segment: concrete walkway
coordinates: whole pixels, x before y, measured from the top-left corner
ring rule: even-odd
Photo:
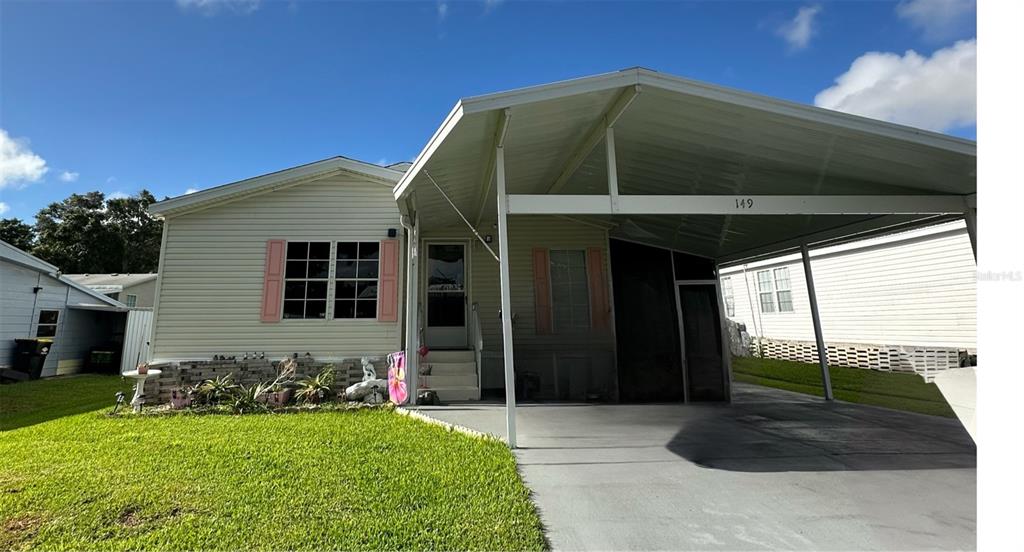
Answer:
[[[523,405],[518,409],[519,445],[516,455],[526,484],[531,488],[555,550],[888,550],[975,549],[975,447],[958,421],[839,402],[828,404],[813,397],[755,386],[734,383],[734,404],[678,405]],[[504,406],[475,403],[467,405],[419,408],[423,413],[448,422],[503,436]]]

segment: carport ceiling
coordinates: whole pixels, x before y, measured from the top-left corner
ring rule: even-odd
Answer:
[[[490,227],[496,219],[493,152],[498,140],[504,139],[508,194],[606,194],[608,177],[604,140],[590,141],[593,149],[581,148],[587,136],[603,128],[607,116],[632,99],[614,122],[618,185],[621,194],[708,195],[970,195],[975,193],[976,144],[972,141],[713,86],[640,68],[604,75],[461,100],[394,191],[401,204],[414,195],[415,210],[430,214],[424,228],[461,224],[457,215],[426,177],[428,172],[470,221],[480,227]],[[818,238],[873,231],[935,218],[910,215],[863,216],[722,216],[618,215],[588,218],[609,225],[611,234],[725,260],[797,242],[804,236]],[[500,123],[507,109],[510,118],[504,133]]]

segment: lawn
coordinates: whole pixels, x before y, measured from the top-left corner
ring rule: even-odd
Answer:
[[[545,544],[540,523],[508,448],[499,442],[471,437],[382,409],[292,414],[120,417],[106,416],[115,391],[124,387],[119,378],[90,376],[0,386],[1,419],[6,430],[0,440],[0,549],[172,550],[391,549],[543,549]],[[67,404],[68,396],[92,411],[81,413]]]
[[[830,367],[829,371],[834,397],[840,400],[938,416],[956,417],[936,385],[927,383],[917,374],[885,372],[854,368]],[[732,361],[733,376],[735,381],[755,384],[809,394],[823,396],[820,366],[813,364],[772,359],[745,357],[734,357]]]

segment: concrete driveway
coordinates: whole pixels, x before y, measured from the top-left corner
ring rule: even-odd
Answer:
[[[955,419],[951,420],[840,402],[828,404],[813,397],[750,385],[734,384],[734,404],[678,405],[574,405],[524,404],[518,410],[519,445],[516,453],[524,480],[532,490],[553,547],[565,550],[893,550],[972,549],[976,547],[975,446]],[[501,405],[476,404],[419,408],[423,413],[448,422],[503,436],[505,411]]]

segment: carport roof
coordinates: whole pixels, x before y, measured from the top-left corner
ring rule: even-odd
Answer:
[[[969,198],[976,192],[976,142],[955,137],[734,90],[640,68],[460,100],[393,190],[402,208],[431,214],[424,228],[460,224],[458,216],[428,179],[428,173],[476,227],[489,226],[496,220],[493,148],[503,144],[508,194],[607,194],[608,187],[603,132],[607,122],[614,125],[619,194],[628,195],[957,195]],[[729,260],[857,234],[876,232],[950,217],[930,215],[614,215],[587,215],[586,219],[608,227],[612,236],[664,246],[720,260]]]

